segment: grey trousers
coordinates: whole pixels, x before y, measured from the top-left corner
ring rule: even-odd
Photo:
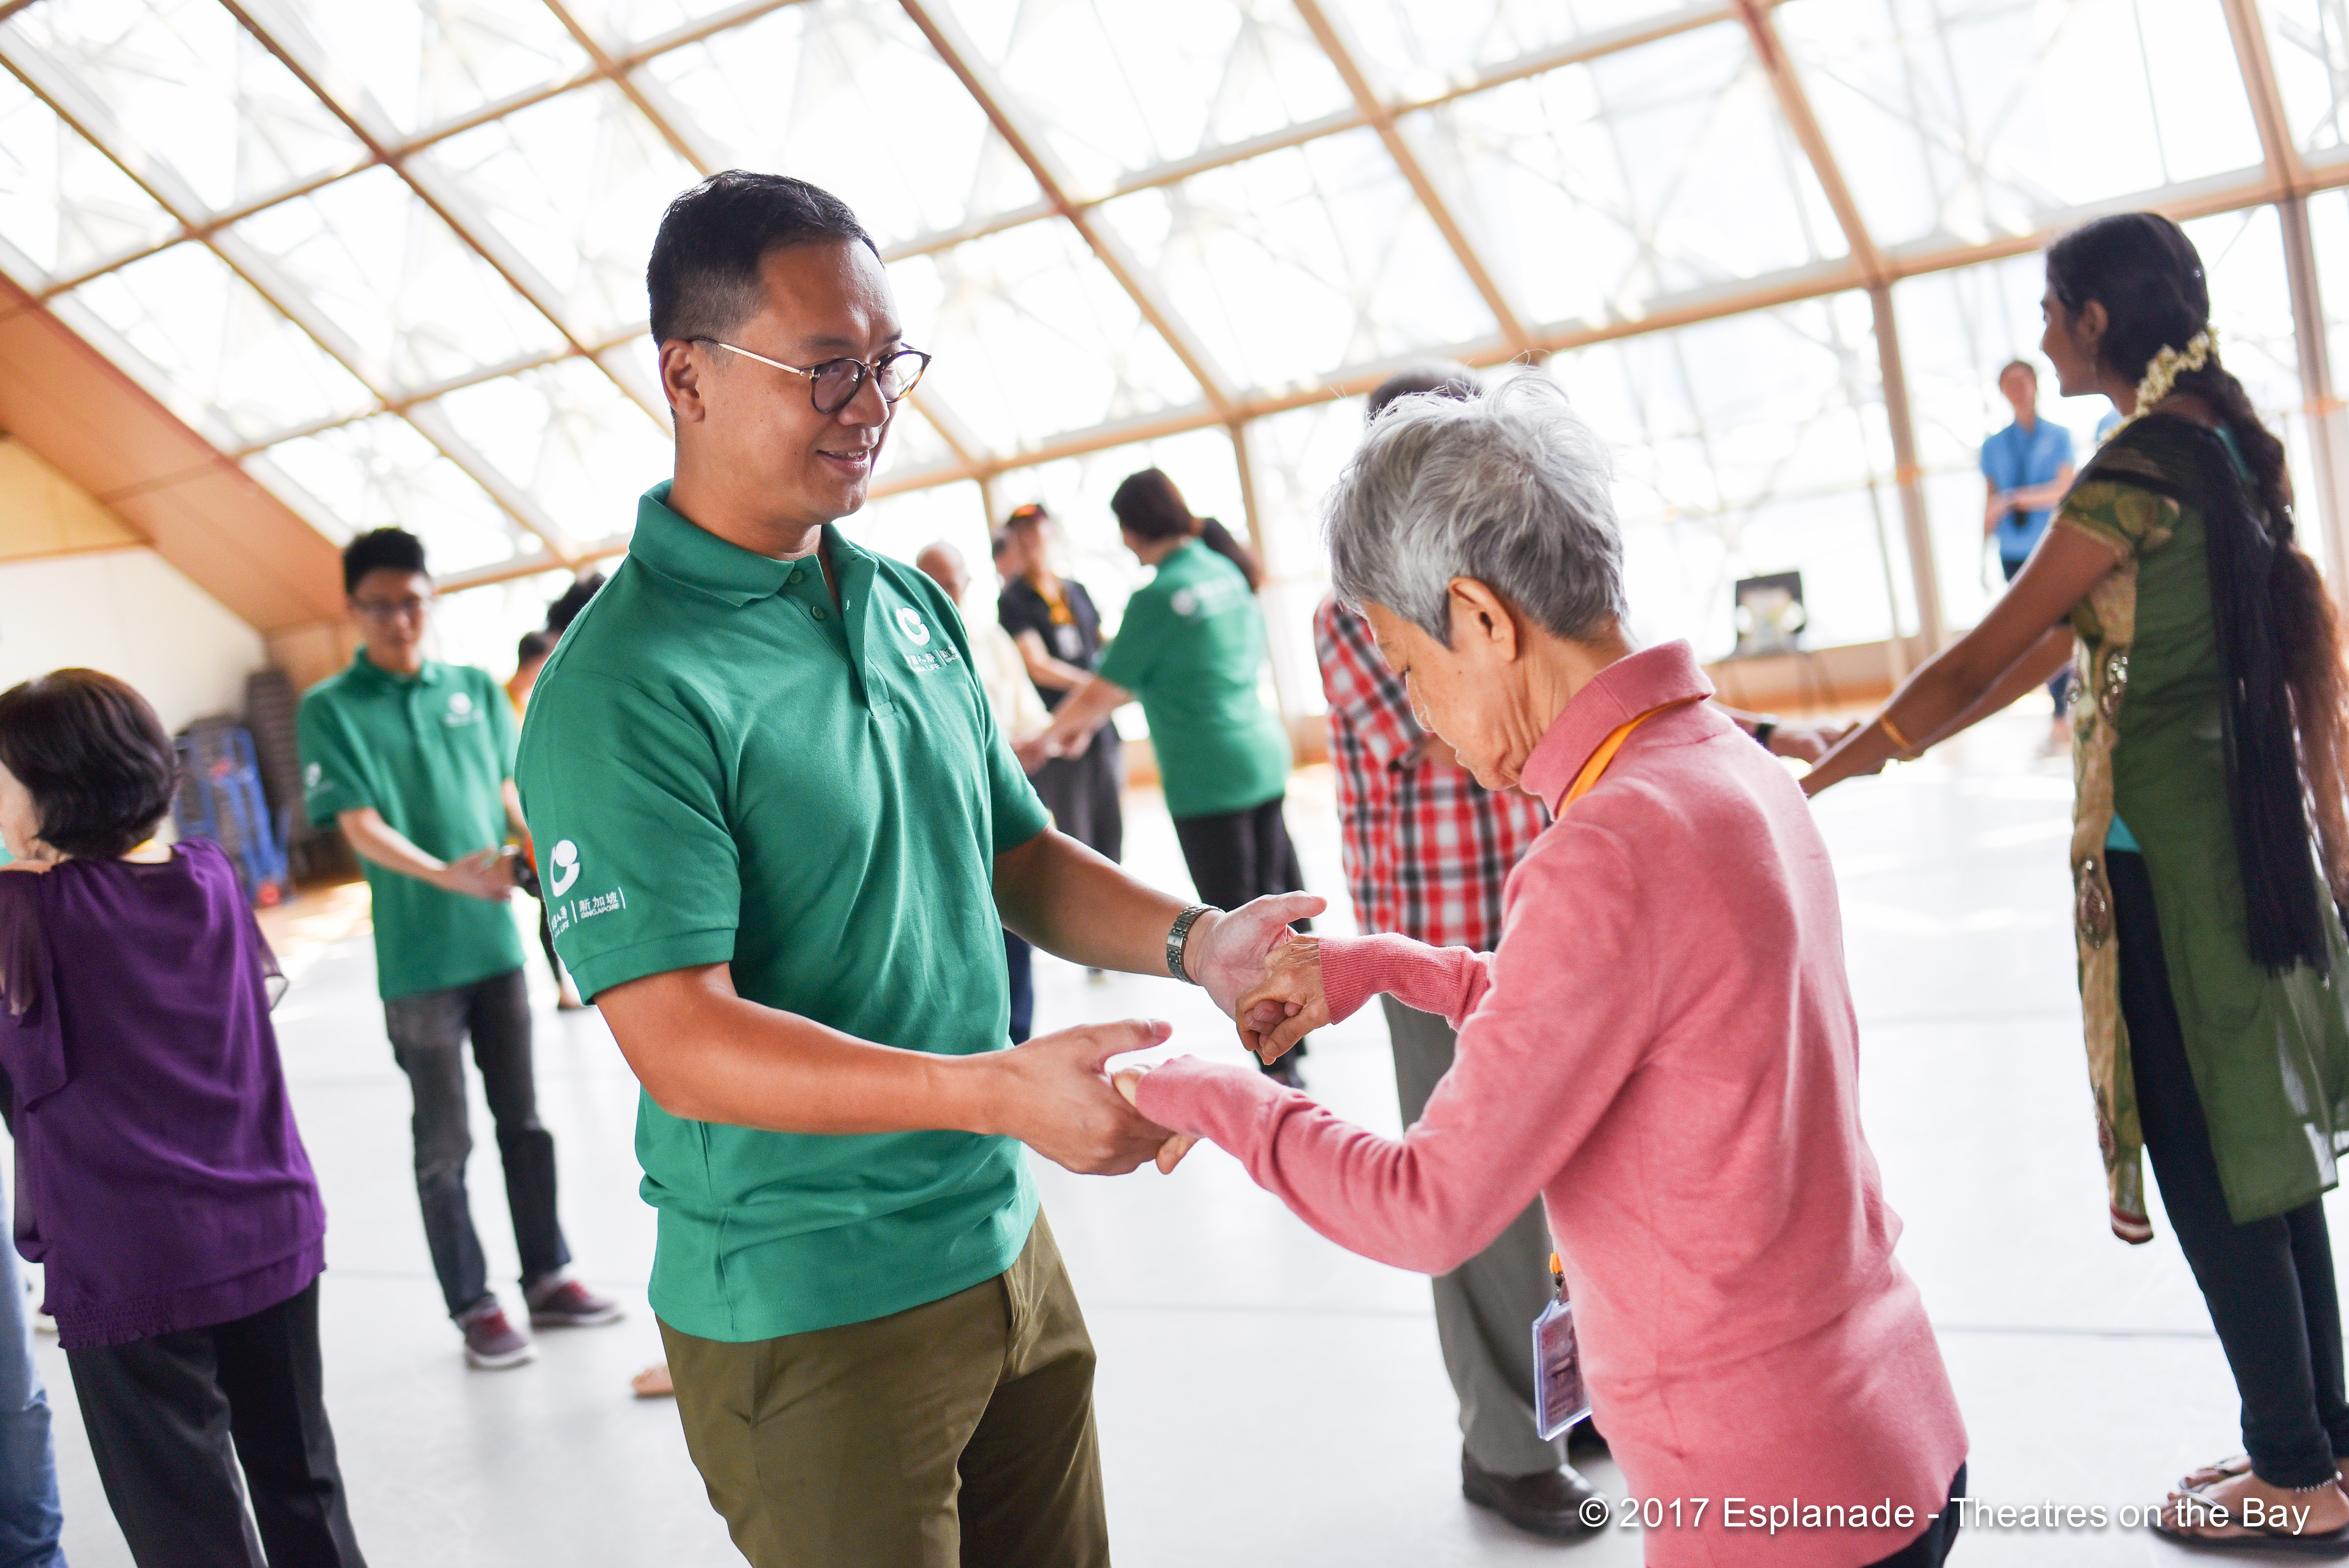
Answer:
[[[1483,1470],[1504,1477],[1555,1470],[1565,1459],[1564,1436],[1547,1441],[1537,1437],[1534,1413],[1531,1325],[1554,1293],[1547,1262],[1553,1249],[1541,1203],[1537,1199],[1485,1250],[1453,1272],[1431,1278],[1439,1338],[1448,1374],[1460,1403],[1460,1424],[1467,1454]],[[1381,996],[1391,1036],[1402,1118],[1406,1127],[1415,1122],[1454,1057],[1454,1032],[1444,1019],[1405,1006],[1391,996]]]

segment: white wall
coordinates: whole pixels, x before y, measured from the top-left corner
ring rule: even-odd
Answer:
[[[244,678],[266,662],[261,636],[149,548],[138,547],[29,561],[0,563],[0,690],[59,667],[86,666],[115,675],[135,687],[154,705],[166,728],[175,730],[197,716],[242,709]]]

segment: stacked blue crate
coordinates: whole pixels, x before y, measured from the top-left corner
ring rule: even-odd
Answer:
[[[264,794],[251,734],[242,727],[207,724],[177,738],[181,780],[174,805],[174,820],[180,837],[208,837],[221,844],[238,868],[247,897],[258,904],[274,905],[283,898],[288,885],[285,825],[274,820]]]

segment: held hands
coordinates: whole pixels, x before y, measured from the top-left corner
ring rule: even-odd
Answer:
[[[1226,1014],[1238,1020],[1241,995],[1261,981],[1268,955],[1276,949],[1297,940],[1289,922],[1322,913],[1327,901],[1309,893],[1268,895],[1230,912],[1209,911],[1192,927],[1185,948],[1185,968]]]
[[[482,850],[449,862],[436,880],[444,890],[500,903],[510,901],[516,886],[514,876],[515,851],[502,847]]]
[[[1194,1136],[1176,1133],[1169,1135],[1156,1152],[1155,1164],[1162,1174],[1170,1174],[1197,1140]],[[1139,1085],[1147,1068],[1129,1068],[1118,1072],[1112,1080],[1114,1086],[1129,1104],[1138,1105]]]
[[[1293,937],[1266,953],[1257,981],[1237,1001],[1234,1015],[1246,1046],[1267,1064],[1276,1061],[1309,1033],[1330,1023],[1329,1007],[1323,982],[1319,941],[1311,937]]]
[[[1124,1175],[1155,1156],[1162,1170],[1171,1170],[1182,1151],[1166,1152],[1184,1140],[1139,1116],[1132,1107],[1133,1091],[1122,1083],[1114,1093],[1102,1069],[1111,1057],[1163,1044],[1172,1033],[1171,1024],[1158,1021],[1129,1020],[1063,1030],[1038,1037],[989,1058],[1005,1075],[1002,1114],[994,1128],[1019,1139],[1053,1162],[1079,1174]],[[1138,1072],[1119,1075],[1138,1081]]]

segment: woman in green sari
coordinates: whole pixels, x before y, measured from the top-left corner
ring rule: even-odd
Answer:
[[[2204,273],[2189,240],[2166,218],[2134,213],[2092,222],[2049,248],[2043,347],[2067,397],[2106,393],[2128,419],[2080,474],[2033,556],[1977,628],[1918,670],[1874,721],[1841,742],[1804,782],[1809,794],[1920,750],[2002,709],[2073,660],[2084,696],[2075,708],[2075,912],[2090,1074],[2115,1233],[2133,1243],[2151,1239],[2140,1155],[2150,1153],[2169,1220],[2201,1288],[2241,1397],[2245,1454],[2185,1477],[2155,1528],[2176,1538],[2297,1552],[2349,1551],[2349,1496],[2340,1484],[2349,1444],[2340,1312],[2322,1201],[2349,1140],[2349,957],[2335,904],[2349,891],[2344,794],[2344,675],[2335,610],[2313,563],[2296,545],[2284,452],[2215,352]]]

